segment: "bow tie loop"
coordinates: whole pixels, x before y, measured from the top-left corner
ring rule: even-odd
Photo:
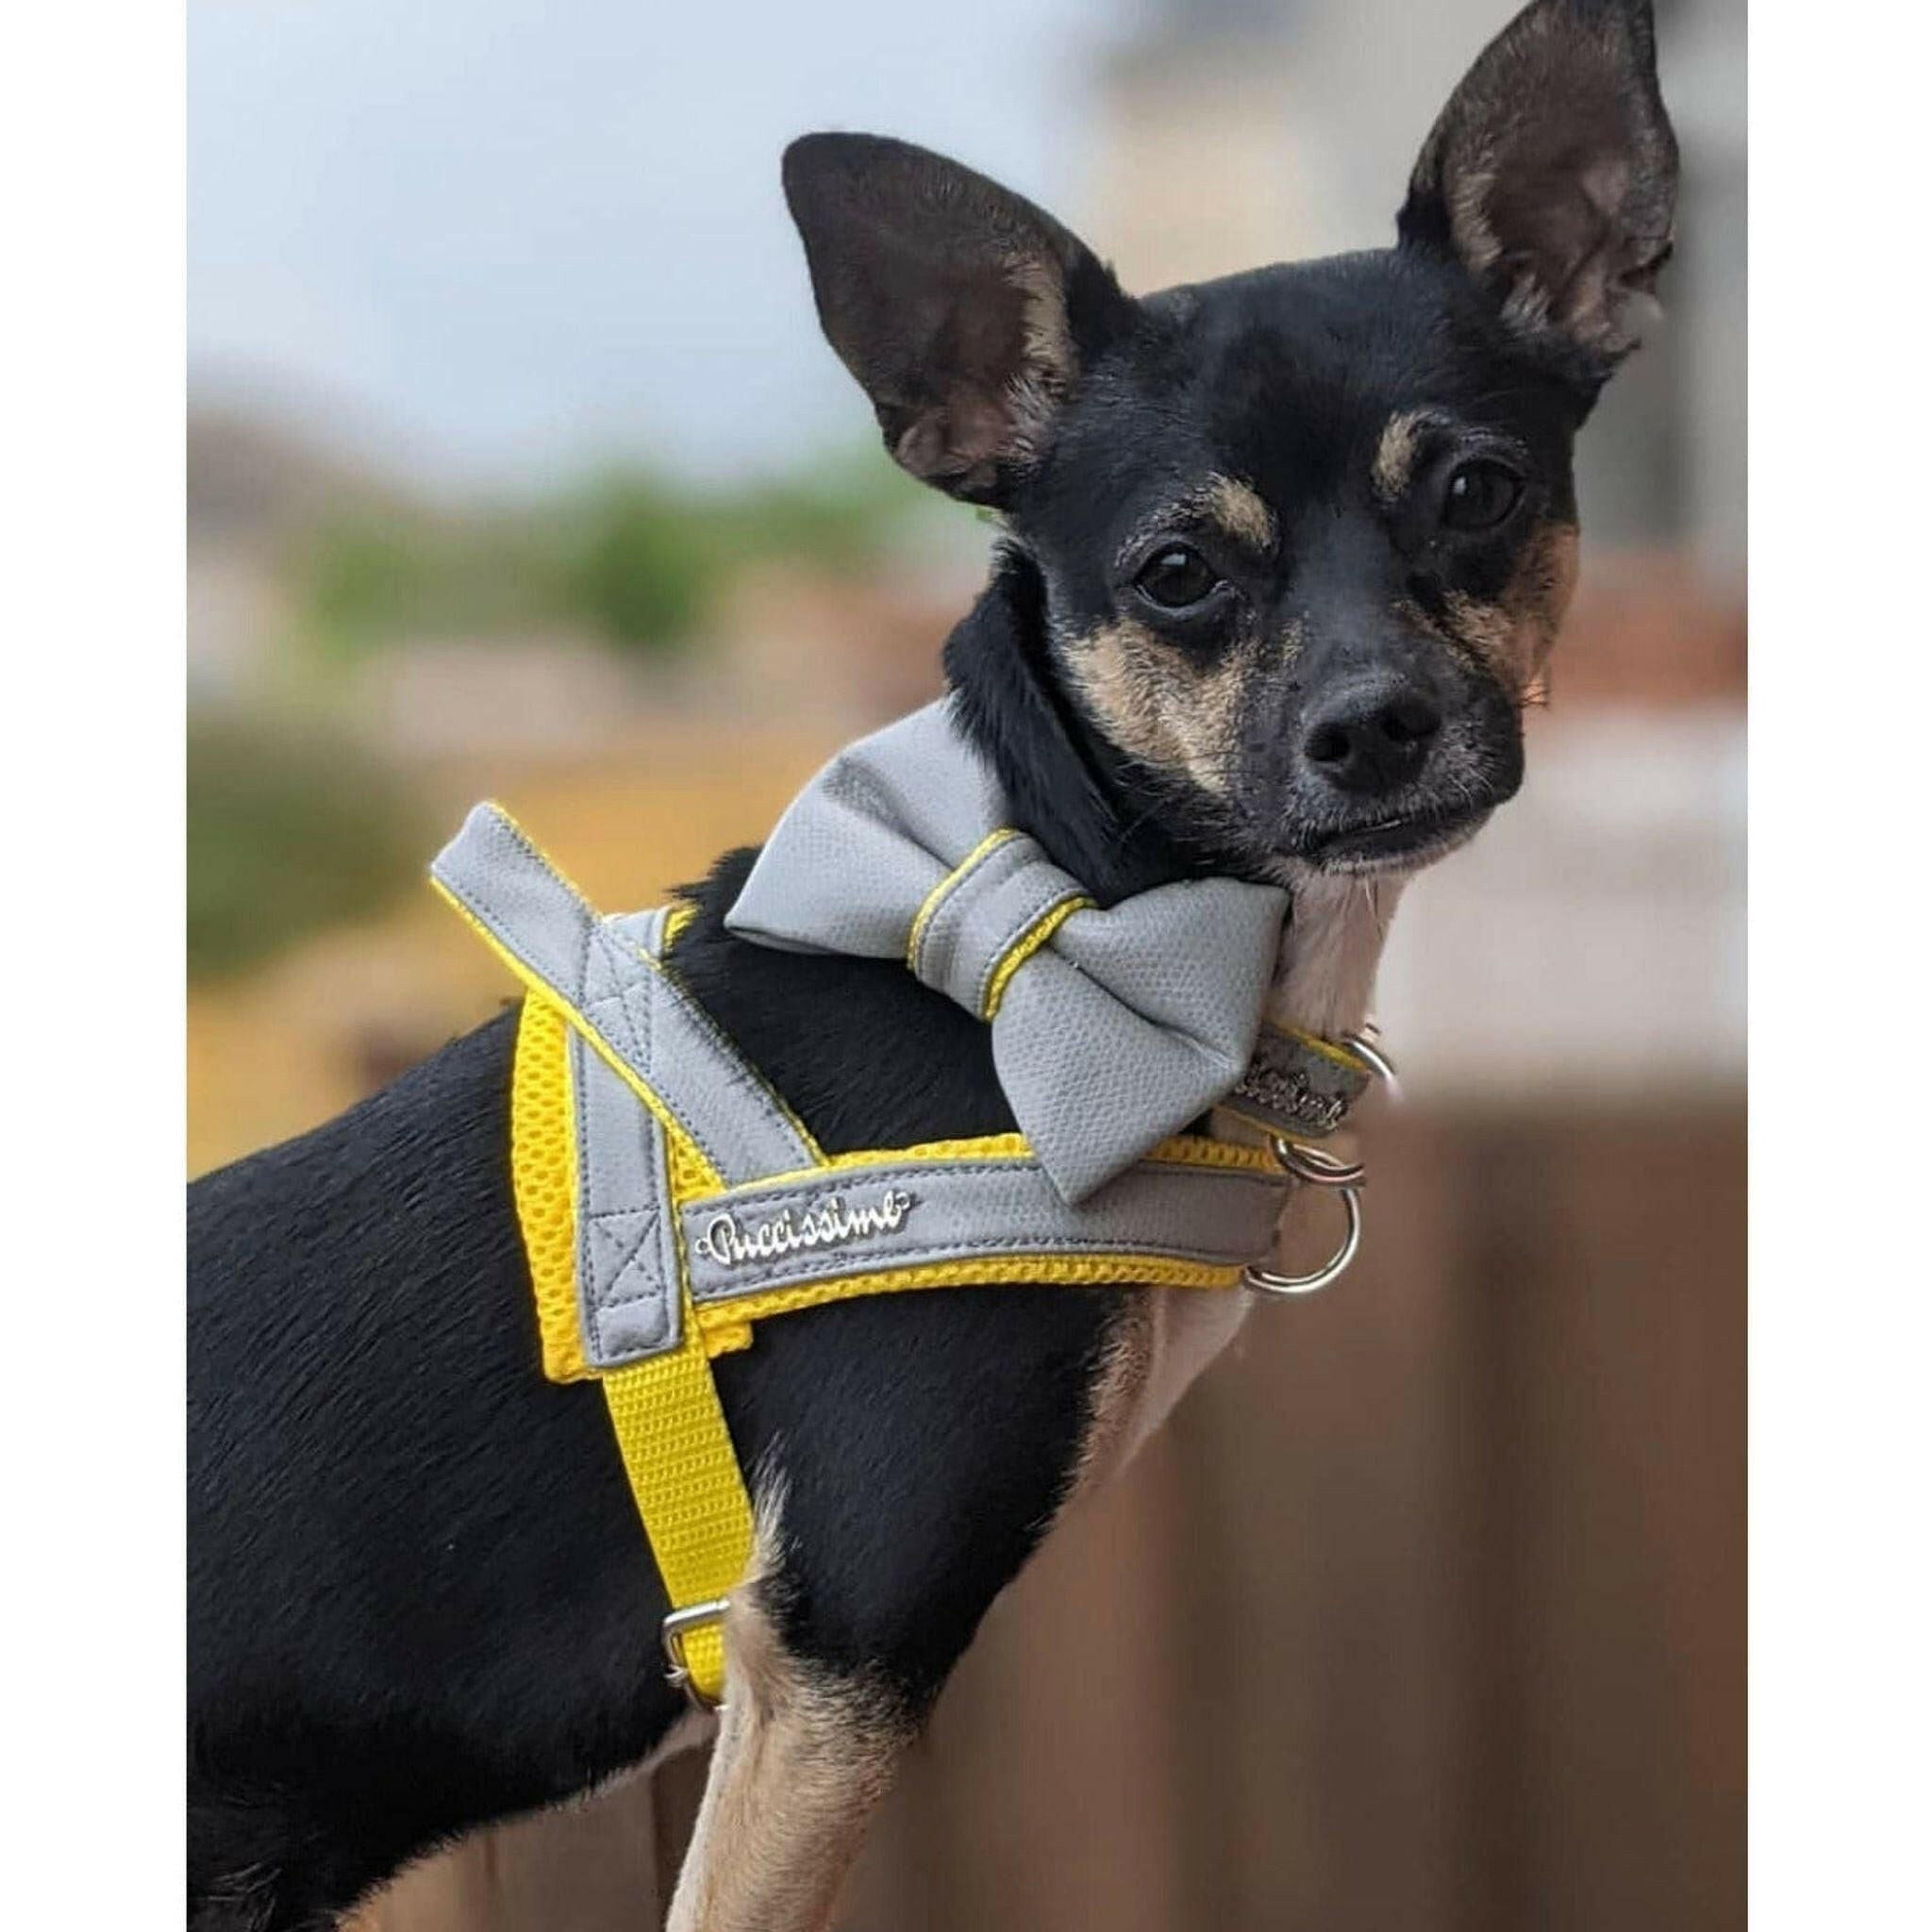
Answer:
[[[919,906],[908,931],[906,958],[916,977],[986,1021],[993,1020],[1012,974],[1072,912],[1093,904],[1075,880],[1051,862],[1032,839],[1008,826],[990,833],[959,863],[945,874]]]

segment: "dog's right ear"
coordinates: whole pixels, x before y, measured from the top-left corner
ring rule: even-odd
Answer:
[[[828,341],[872,400],[889,452],[908,472],[962,500],[999,505],[1013,478],[1041,452],[1056,411],[1084,365],[1130,316],[1134,306],[1092,252],[1040,208],[978,174],[915,145],[879,137],[824,133],[793,141],[782,159],[785,195],[806,248],[818,313]]]
[[[1601,380],[1637,342],[1641,320],[1671,247],[1677,175],[1677,146],[1658,89],[1652,0],[1532,0],[1482,53],[1440,116],[1418,159],[1397,226],[1403,244],[1452,257],[1499,301],[1506,318],[1525,336],[1565,348],[1592,380]]]

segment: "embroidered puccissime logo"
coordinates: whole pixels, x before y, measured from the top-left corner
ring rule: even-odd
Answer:
[[[1233,1097],[1252,1103],[1295,1125],[1320,1133],[1333,1131],[1347,1112],[1348,1095],[1341,1093],[1317,1093],[1300,1067],[1284,1068],[1257,1064],[1247,1070],[1234,1091]]]
[[[713,1215],[691,1244],[694,1253],[705,1259],[727,1267],[839,1245],[871,1236],[897,1231],[916,1204],[915,1196],[906,1190],[887,1188],[874,1205],[849,1204],[837,1192],[800,1210],[788,1207],[765,1221],[747,1225],[730,1212]]]
[[[1339,1060],[1331,1050],[1274,1027],[1263,1026],[1248,1067],[1225,1103],[1239,1114],[1244,1106],[1273,1129],[1324,1135],[1338,1127],[1369,1081],[1368,1069]]]

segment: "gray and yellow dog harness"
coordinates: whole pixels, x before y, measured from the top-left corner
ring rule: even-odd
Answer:
[[[998,783],[941,701],[845,750],[788,808],[725,921],[741,936],[781,949],[894,959],[988,1024],[996,1073],[1019,1132],[830,1156],[678,981],[675,941],[689,908],[601,918],[498,807],[479,805],[433,865],[432,879],[525,986],[512,1087],[512,1173],[549,1377],[599,1381],[672,1610],[664,1639],[675,1672],[703,1702],[723,1694],[723,1612],[752,1555],[752,1509],[708,1367],[713,1356],[750,1345],[758,1322],[851,1296],[968,1284],[1129,1284],[1209,1289],[1276,1281],[1257,1273],[1295,1181],[1359,1177],[1307,1143],[1334,1129],[1380,1064],[1371,1048],[1262,1026],[1288,896],[1280,889],[1223,878],[1167,884],[1101,908],[1026,836],[1008,826]],[[1215,1107],[1252,1122],[1268,1144],[1235,1144],[1185,1131]]]

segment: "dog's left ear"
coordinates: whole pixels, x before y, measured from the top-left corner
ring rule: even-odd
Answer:
[[[909,473],[965,501],[1000,505],[1014,476],[1037,455],[1057,409],[1086,362],[1132,311],[1133,303],[1086,244],[1034,205],[957,162],[906,142],[865,135],[814,134],[792,142],[782,159],[785,195],[806,248],[817,308],[827,339],[872,400],[889,452]]]
[[[1511,325],[1576,354],[1586,374],[1600,380],[1633,348],[1657,274],[1671,251],[1677,173],[1677,145],[1658,91],[1651,0],[1534,0],[1485,50],[1442,111],[1417,161],[1397,227],[1404,245],[1449,254],[1494,296]]]

